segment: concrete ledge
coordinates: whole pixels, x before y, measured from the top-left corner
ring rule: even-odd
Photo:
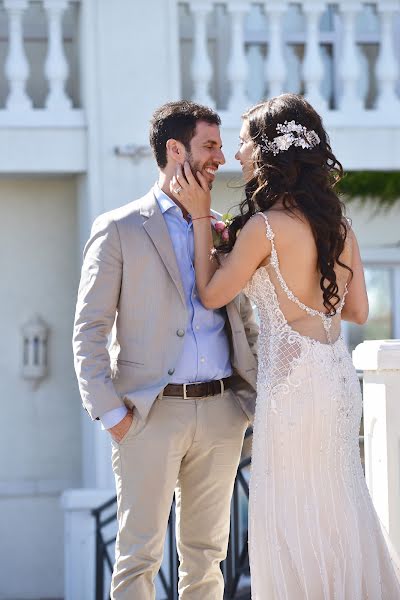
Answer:
[[[64,511],[85,511],[94,509],[114,497],[116,493],[114,489],[107,490],[101,489],[71,489],[64,492],[61,497],[61,505]]]
[[[368,340],[358,345],[353,352],[352,357],[355,368],[364,371],[388,371],[386,370],[400,371],[400,340]]]

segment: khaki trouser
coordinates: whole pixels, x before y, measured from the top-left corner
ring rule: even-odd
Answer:
[[[223,580],[219,564],[226,557],[230,519],[230,502],[244,436],[248,421],[231,389],[222,394],[198,399],[160,397],[155,401],[146,423],[141,422],[135,411],[131,428],[120,443],[113,442],[112,458],[117,490],[119,530],[116,545],[116,559],[112,581],[111,600],[155,600],[155,588],[153,583],[161,564],[164,541],[174,490],[176,494],[177,528],[177,545],[180,562],[179,575],[179,597],[183,600],[223,600]]]

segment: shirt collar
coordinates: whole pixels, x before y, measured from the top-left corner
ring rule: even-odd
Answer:
[[[153,188],[155,197],[157,201],[162,214],[166,212],[171,209],[177,209],[176,213],[179,211],[180,216],[184,217],[183,216],[182,210],[178,207],[174,201],[164,192],[160,188],[157,182],[156,182]]]

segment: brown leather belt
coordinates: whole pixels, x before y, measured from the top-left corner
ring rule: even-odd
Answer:
[[[191,398],[211,396],[223,393],[225,389],[229,389],[232,385],[233,377],[228,377],[220,380],[216,380],[205,382],[182,384],[169,384],[164,388],[163,393],[164,396],[169,396],[187,398]]]

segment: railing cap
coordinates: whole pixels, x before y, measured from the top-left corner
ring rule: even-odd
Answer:
[[[96,508],[111,498],[115,495],[115,490],[93,489],[71,489],[64,492],[61,497],[61,505],[64,511],[90,511]]]
[[[365,371],[396,370],[400,371],[400,340],[367,340],[357,346],[353,352],[353,363],[356,368]]]

